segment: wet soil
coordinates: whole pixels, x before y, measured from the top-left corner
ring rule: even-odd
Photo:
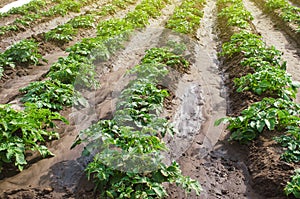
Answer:
[[[162,45],[168,38],[181,39],[189,45],[189,52],[186,56],[192,64],[189,73],[183,74],[171,70],[170,81],[163,81],[162,86],[168,88],[174,95],[168,101],[163,115],[171,120],[178,132],[174,137],[165,140],[170,150],[166,155],[166,162],[177,161],[180,165],[184,174],[200,181],[203,190],[200,196],[185,194],[183,190],[172,185],[168,186],[169,199],[205,199],[242,199],[247,198],[256,199],[271,198],[275,199],[286,198],[281,190],[295,166],[279,161],[279,154],[280,148],[274,144],[270,135],[266,133],[254,142],[247,145],[227,142],[228,133],[224,126],[214,127],[214,121],[227,115],[236,115],[245,107],[257,100],[251,93],[237,94],[233,88],[232,79],[249,71],[240,68],[238,62],[242,59],[242,55],[237,55],[232,59],[222,60],[217,57],[221,42],[227,40],[234,30],[228,30],[217,22],[217,12],[214,0],[207,0],[204,10],[204,16],[194,41],[183,36],[175,36],[163,28],[166,21],[180,1],[176,0],[165,8],[161,17],[151,20],[147,28],[135,32],[128,42],[124,45],[125,49],[119,52],[108,61],[97,64],[97,74],[102,87],[94,91],[82,91],[84,96],[88,99],[90,107],[82,109],[69,108],[60,113],[70,120],[70,125],[59,125],[59,131],[61,138],[48,144],[49,149],[57,156],[41,160],[35,153],[27,159],[32,162],[25,170],[18,174],[1,176],[0,185],[0,198],[94,198],[93,190],[95,185],[88,181],[83,170],[92,158],[80,156],[84,146],[80,145],[71,151],[70,148],[79,131],[85,129],[98,120],[111,118],[115,110],[115,103],[122,89],[126,86],[130,79],[125,73],[130,68],[138,64],[145,53],[146,49]],[[33,70],[28,70],[26,75],[7,81],[0,90],[0,103],[11,103],[19,106],[18,89],[34,80],[41,79],[49,69],[50,64],[56,61],[59,56],[66,56],[61,48],[57,46],[45,47],[46,56],[50,61],[49,65],[39,66]],[[283,40],[285,36],[281,37],[283,33],[270,24],[267,17],[263,15],[245,0],[246,7],[252,12],[255,18],[254,24],[267,42],[273,43],[285,49],[285,59],[288,59],[288,70],[297,73],[296,63],[299,63],[297,50],[289,40]],[[123,16],[123,12],[117,16]]]

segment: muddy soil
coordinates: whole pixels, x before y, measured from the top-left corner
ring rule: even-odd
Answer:
[[[190,48],[190,54],[186,55],[192,63],[190,71],[183,75],[173,71],[174,77],[172,82],[162,84],[174,93],[174,98],[169,103],[163,114],[171,120],[178,132],[173,138],[166,138],[170,150],[166,155],[166,163],[175,160],[180,164],[184,174],[198,180],[204,189],[199,197],[194,194],[186,195],[181,189],[171,185],[167,188],[170,195],[168,199],[205,199],[224,199],[242,199],[285,198],[281,190],[294,166],[279,161],[278,148],[267,134],[249,145],[242,145],[227,142],[228,133],[224,126],[214,127],[214,120],[227,116],[225,114],[236,115],[244,108],[257,99],[248,93],[244,95],[236,94],[232,87],[232,79],[237,74],[241,75],[247,71],[239,70],[238,61],[242,58],[239,54],[232,60],[218,60],[217,53],[220,48],[220,42],[228,39],[230,31],[218,29],[216,4],[214,0],[207,0],[204,10],[204,15],[195,40],[184,39]],[[176,0],[165,8],[161,17],[151,20],[147,28],[137,31],[125,45],[125,49],[119,52],[108,61],[97,64],[97,71],[101,85],[100,89],[92,92],[84,91],[84,95],[89,101],[90,107],[80,110],[73,108],[62,111],[63,115],[69,119],[71,124],[67,126],[60,124],[60,139],[49,143],[49,149],[57,156],[41,160],[34,154],[27,159],[31,162],[25,170],[17,174],[11,171],[1,176],[0,185],[0,198],[94,198],[93,191],[94,185],[87,181],[84,171],[85,166],[92,158],[80,156],[83,146],[70,150],[72,144],[79,131],[86,128],[98,120],[111,118],[115,109],[114,105],[120,92],[129,81],[128,77],[124,75],[128,69],[138,64],[147,49],[162,45],[167,38],[178,38],[178,36],[170,36],[170,32],[163,29],[166,21],[180,1]],[[25,76],[13,79],[4,85],[0,91],[0,103],[11,103],[17,106],[19,102],[18,89],[32,81],[41,78],[49,69],[48,65],[38,69],[36,74],[31,75],[31,71]],[[246,7],[255,15],[254,25],[267,41],[273,42],[272,38],[276,31],[283,34],[268,23],[267,17],[258,14],[259,10],[253,10],[249,2],[245,0]],[[279,36],[274,38],[279,46],[283,40],[289,70],[297,72],[297,68],[293,69],[298,60],[297,50],[291,46],[290,41],[284,41],[283,37]],[[56,46],[47,53],[49,61],[54,62],[60,56],[64,56],[62,49]],[[295,59],[290,62],[291,56]],[[125,13],[119,13],[121,17]]]

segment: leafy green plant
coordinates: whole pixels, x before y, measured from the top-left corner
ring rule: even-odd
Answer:
[[[68,22],[73,28],[93,28],[94,26],[95,20],[95,16],[91,14],[87,14],[89,15],[84,15],[76,17],[72,19]]]
[[[261,133],[266,129],[271,130],[275,130],[281,131],[286,129],[287,127],[292,126],[299,125],[300,119],[298,116],[300,112],[300,105],[288,100],[280,99],[268,98],[264,98],[263,100],[252,104],[246,109],[242,111],[240,116],[234,117],[223,118],[216,121],[214,125],[218,125],[222,122],[229,123],[227,128],[231,133],[230,139],[242,142],[246,142],[254,139]]]
[[[96,77],[95,66],[92,62],[91,60],[86,57],[80,56],[68,56],[70,57],[63,58],[59,58],[59,61],[55,63],[51,66],[50,71],[47,76],[51,78],[53,80],[58,80],[62,83],[67,84],[71,84],[77,87],[92,88],[96,88],[100,87],[98,81],[94,78]]]
[[[223,9],[222,10],[218,15],[221,17],[225,17],[229,20],[227,20],[227,25],[230,26],[235,26],[244,29],[249,27],[249,22],[254,19],[253,18],[252,14],[249,11],[245,10],[245,9],[242,3],[233,3],[232,5]]]
[[[77,34],[77,30],[70,24],[63,24],[65,25],[61,25],[52,30],[45,33],[45,37],[46,41],[55,41],[63,43],[71,41],[76,34]]]
[[[180,33],[190,34],[194,34],[200,23],[200,21],[203,15],[203,13],[201,10],[205,2],[204,0],[196,0],[198,1],[192,0],[185,0],[180,6],[175,9],[174,13],[170,19],[168,21],[166,27]]]
[[[281,69],[277,67],[267,66],[262,66],[257,72],[243,76],[234,80],[235,85],[237,88],[237,92],[242,92],[247,90],[251,90],[256,94],[261,95],[262,93],[266,93],[276,97],[281,97],[284,99],[288,100],[296,97],[297,90],[300,86],[298,82],[293,82],[290,74],[286,73],[286,71]]]
[[[170,48],[152,48],[148,50],[147,49],[145,57],[142,60],[143,63],[151,63],[155,62],[165,64],[169,66],[173,67],[177,69],[183,68],[184,69],[189,67],[189,62],[180,55],[174,54]]]
[[[0,127],[1,131],[0,140],[0,170],[2,170],[3,163],[13,163],[20,171],[27,163],[25,157],[25,151],[29,150],[34,151],[38,151],[43,157],[51,156],[55,155],[51,153],[44,144],[48,140],[55,139],[59,137],[58,133],[52,131],[48,128],[54,128],[55,126],[54,120],[60,120],[67,123],[67,120],[57,113],[52,112],[48,109],[42,109],[33,104],[25,104],[25,109],[22,111],[17,111],[11,108],[10,105],[0,105]]]
[[[42,12],[42,15],[45,16],[49,17],[50,16],[57,16],[55,15],[65,16],[69,11],[74,12],[80,12],[80,9],[82,5],[81,3],[76,1],[70,0],[65,0],[55,6],[50,8],[49,10]]]
[[[300,14],[300,8],[292,5],[287,1],[285,0],[268,0],[265,4],[265,8],[270,12],[274,11],[275,10],[280,10],[280,14],[279,15],[282,19],[283,21],[287,22],[291,22],[297,25],[296,31],[298,31],[300,27],[300,17],[299,12]]]
[[[0,36],[3,35],[5,35],[7,32],[12,31],[18,31],[19,29],[20,28],[16,25],[4,25],[6,26],[1,26],[0,29]]]
[[[274,139],[277,143],[281,144],[281,146],[285,148],[285,150],[283,154],[281,155],[281,159],[287,162],[299,162],[300,160],[300,131],[299,127],[288,127],[288,130],[285,135],[279,136],[280,137],[275,137]]]
[[[296,168],[295,173],[291,178],[292,178],[290,182],[288,182],[284,190],[287,196],[288,195],[293,194],[296,198],[300,198],[300,169],[297,169]]]
[[[126,89],[122,92],[117,105],[117,110],[112,120],[102,120],[85,130],[80,132],[72,147],[72,148],[81,143],[87,143],[83,152],[85,155],[96,154],[93,160],[86,169],[89,179],[93,179],[96,185],[97,189],[101,190],[101,197],[118,198],[163,198],[168,195],[162,183],[175,183],[182,186],[188,192],[195,190],[198,196],[202,189],[198,182],[188,177],[182,175],[178,164],[175,162],[168,166],[163,163],[160,153],[168,149],[160,138],[165,136],[167,132],[174,132],[166,119],[158,117],[162,109],[164,100],[168,95],[167,90],[158,89],[156,84],[158,80],[164,74],[168,74],[165,65],[155,61],[145,63],[143,60],[141,64],[135,67],[128,73],[132,74],[136,73],[137,79],[131,81]],[[147,76],[146,73],[152,71],[155,73]]]
[[[285,0],[268,0],[266,3],[266,7],[271,10],[273,10],[286,7],[288,4]]]
[[[3,56],[8,59],[10,63],[21,64],[29,65],[32,64],[36,65],[40,64],[40,60],[42,60],[42,56],[39,52],[38,45],[33,39],[25,39],[13,45],[9,48],[3,53]],[[43,61],[45,61],[44,58]]]
[[[39,82],[34,82],[24,88],[20,89],[21,92],[26,94],[21,99],[22,102],[28,102],[35,103],[38,108],[47,108],[51,110],[62,110],[64,106],[87,106],[87,102],[81,95],[78,91],[75,91],[73,86],[69,84],[64,84],[57,80],[47,80]]]

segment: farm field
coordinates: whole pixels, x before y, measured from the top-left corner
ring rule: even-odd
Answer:
[[[0,14],[0,198],[79,198],[102,198],[235,199],[271,199],[300,198],[300,94],[298,90],[300,86],[300,3],[296,0],[33,0],[28,3]],[[0,0],[0,9],[14,2]]]

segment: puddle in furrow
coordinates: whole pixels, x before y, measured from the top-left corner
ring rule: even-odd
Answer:
[[[0,13],[4,13],[8,11],[13,8],[18,7],[19,7],[30,2],[31,1],[33,0],[19,0],[8,4],[1,8],[0,9]]]
[[[265,41],[268,46],[276,46],[274,47],[284,53],[282,56],[285,61],[287,61],[287,72],[290,73],[295,81],[300,81],[300,69],[299,65],[300,61],[300,49],[295,42],[290,39],[287,34],[284,33],[283,30],[278,29],[275,24],[270,17],[269,17],[264,13],[252,2],[248,0],[243,0],[244,4],[247,10],[251,12],[254,18],[253,22],[256,28],[261,35],[263,40]],[[297,98],[297,102],[300,103],[300,94],[298,91]]]
[[[201,41],[196,41],[194,49],[195,57],[195,62],[191,67],[190,74],[185,74],[178,84],[176,95],[180,101],[174,117],[174,125],[178,130],[178,134],[173,138],[172,143],[176,143],[170,147],[171,154],[170,155],[171,160],[177,159],[185,153],[188,149],[192,147],[194,142],[202,143],[199,152],[199,156],[204,157],[214,147],[223,131],[222,127],[214,127],[214,121],[222,117],[226,117],[226,102],[222,85],[222,79],[218,69],[217,46],[217,38],[213,31],[214,28],[213,11],[214,6],[208,4],[204,9],[205,15],[201,22],[201,27],[197,33],[197,37]],[[200,135],[201,140],[198,139]]]

